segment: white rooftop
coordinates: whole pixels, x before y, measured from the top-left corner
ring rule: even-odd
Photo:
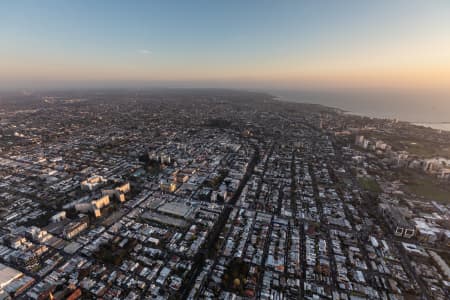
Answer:
[[[23,274],[23,273],[15,269],[9,267],[2,264],[0,264],[0,289],[2,289],[7,285],[16,279],[20,278]]]

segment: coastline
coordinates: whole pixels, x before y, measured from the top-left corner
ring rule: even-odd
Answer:
[[[449,131],[450,133],[450,123],[446,122],[438,123],[429,122],[431,123],[410,123],[419,126],[420,126],[431,128],[436,130]]]
[[[307,104],[320,105],[334,110],[340,113],[357,116],[364,117],[380,119],[398,120],[404,122],[408,123],[412,125],[425,127],[437,130],[450,132],[450,122],[416,122],[395,118],[391,116],[385,116],[374,113],[369,113],[350,111],[350,110],[321,103],[317,103],[290,99],[279,95],[273,95],[273,100],[287,102],[302,103]]]

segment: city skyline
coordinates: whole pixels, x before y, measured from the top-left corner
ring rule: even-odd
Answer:
[[[61,1],[20,1],[0,4],[0,33],[2,37],[0,51],[0,88],[127,86],[170,86],[264,88],[308,88],[312,89],[345,88],[375,88],[447,90],[450,85],[450,4],[445,1],[382,1],[372,2],[350,1],[331,3],[324,1],[305,2],[299,1],[274,2],[270,1],[234,1],[220,2],[197,1],[188,3],[147,1],[134,1],[130,4],[116,1],[77,2]]]

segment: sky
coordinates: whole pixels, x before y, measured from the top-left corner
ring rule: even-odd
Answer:
[[[429,0],[325,1],[280,0],[174,1],[55,0],[23,1],[0,1],[0,87],[25,87],[79,85],[144,85],[148,84],[211,87],[240,87],[301,88],[365,88],[450,89],[450,0]]]

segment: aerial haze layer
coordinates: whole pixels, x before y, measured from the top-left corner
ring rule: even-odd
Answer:
[[[209,1],[180,2],[176,1],[75,1],[49,1],[42,2],[28,1],[12,1],[0,3],[0,88],[41,88],[160,85],[164,86],[266,88],[300,89],[355,88],[377,88],[437,90],[450,88],[450,3],[446,1],[377,1],[350,1],[331,3],[327,1],[244,1],[213,2]]]
[[[129,88],[165,87],[230,88],[276,90],[288,100],[319,103],[370,116],[396,118],[412,122],[433,123],[449,122],[450,108],[450,3],[446,1],[435,1],[431,4],[425,1],[350,1],[331,3],[327,1],[244,1],[196,1],[187,3],[174,1],[78,1],[74,2],[48,0],[43,3],[34,1],[3,2],[0,6],[0,90],[27,90],[118,87]]]

